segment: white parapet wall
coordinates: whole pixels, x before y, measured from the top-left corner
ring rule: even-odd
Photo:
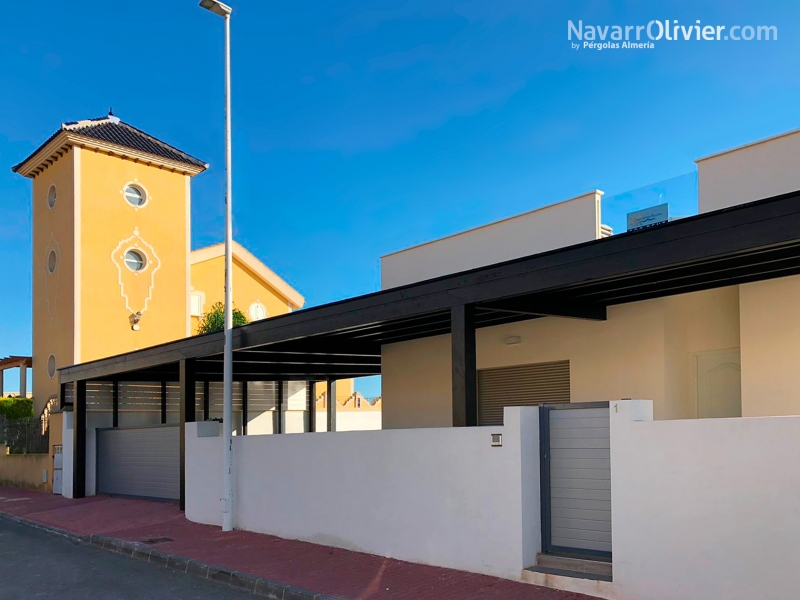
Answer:
[[[537,408],[505,408],[505,426],[347,432],[235,437],[233,443],[235,494],[234,524],[237,528],[410,561],[518,579],[523,568],[533,563],[540,548],[539,441]],[[218,423],[186,423],[186,517],[195,522],[220,525],[221,445]],[[491,435],[502,434],[502,447],[492,446]]]
[[[519,215],[400,251],[381,257],[381,280],[382,290],[539,253],[601,238],[601,199],[603,192],[595,190],[586,194]]]
[[[800,416],[663,421],[652,421],[652,408],[648,401],[611,402],[613,593],[607,596],[621,600],[750,600],[754,598],[793,600],[799,597],[797,578],[800,565]]]
[[[800,152],[800,130],[795,130],[764,139],[695,160],[698,167],[699,195],[699,213],[704,213],[786,193],[800,191],[800,169],[798,169],[798,156]]]

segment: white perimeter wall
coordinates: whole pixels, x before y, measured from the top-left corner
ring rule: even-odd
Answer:
[[[774,600],[795,600],[798,596],[797,576],[800,566],[800,417],[774,417],[664,421],[652,421],[652,407],[648,401],[618,401],[611,404],[612,499],[614,592],[610,597],[626,600],[748,600],[759,598]]]
[[[581,196],[513,217],[381,257],[381,271],[382,289],[386,289],[547,251],[600,238],[600,203],[602,192],[596,190]]]
[[[533,563],[540,546],[538,410],[527,408],[506,408],[504,427],[433,429],[234,437],[235,485],[235,528],[248,530],[417,562],[518,579],[523,568]],[[214,423],[186,423],[186,517],[194,522],[221,524],[221,438]],[[490,433],[503,433],[503,447],[491,447]]]

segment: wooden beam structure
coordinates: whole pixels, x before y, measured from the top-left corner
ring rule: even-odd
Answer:
[[[162,379],[160,394],[161,424],[167,424],[167,381]]]
[[[112,381],[112,427],[119,427],[119,381]]]
[[[73,412],[73,484],[73,498],[77,499],[84,498],[86,494],[86,441],[87,425],[86,394],[86,381],[78,380],[76,384]]]
[[[452,422],[453,427],[477,426],[477,376],[476,353],[475,307],[471,305],[459,305],[451,308],[452,388]]]
[[[186,423],[196,421],[196,394],[195,361],[192,359],[185,359],[180,361],[180,434],[180,510],[185,510],[186,492],[185,480],[186,450]]]
[[[332,432],[336,432],[336,388],[337,390],[336,380],[329,379],[327,382],[326,397],[327,431]]]
[[[454,318],[464,305],[474,307],[472,319],[475,329],[547,316],[605,320],[607,306],[773,278],[800,274],[800,192],[796,192],[542,253],[273,317],[233,329],[234,379],[238,381],[324,381],[380,374],[381,346],[436,335],[466,335],[453,330]],[[219,332],[189,338],[117,356],[60,369],[61,382],[84,380],[114,381],[177,381],[180,360],[197,359],[197,378],[217,382],[222,376],[223,333]],[[468,400],[467,382],[459,394]]]
[[[248,397],[249,389],[248,382],[242,382],[242,434],[247,436],[248,422]]]
[[[314,391],[316,382],[312,381],[306,381],[306,401],[308,416],[306,432],[316,432],[316,400]]]

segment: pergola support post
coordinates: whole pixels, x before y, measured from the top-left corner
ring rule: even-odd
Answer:
[[[23,363],[19,368],[19,396],[22,398],[27,398],[27,365]]]
[[[316,409],[315,386],[315,381],[306,381],[306,397],[308,417],[307,432],[315,432],[316,428]]]
[[[86,435],[87,431],[86,412],[86,380],[79,380],[75,382],[75,392],[73,410],[74,414],[73,449],[73,498],[77,499],[86,497]]]
[[[115,379],[112,383],[112,427],[116,428],[119,427],[119,381]]]
[[[242,386],[242,434],[247,436],[248,418],[248,386],[250,382],[246,381],[241,382]]]
[[[195,407],[195,394],[196,379],[195,372],[195,363],[194,359],[181,359],[179,366],[180,404],[180,510],[185,510],[186,497],[185,474],[186,422],[193,422],[196,420]]]
[[[284,406],[284,381],[276,381],[276,409],[277,415],[276,430],[279,435],[285,432],[285,422],[284,417],[285,413]]]
[[[210,384],[208,380],[203,381],[203,418],[204,422],[209,420],[210,407]]]
[[[327,431],[332,432],[336,432],[336,380],[328,380],[327,383]]]
[[[167,420],[167,382],[164,380],[162,380],[161,385],[161,418],[160,420],[161,424],[166,424]]]
[[[452,418],[454,427],[477,426],[477,376],[475,322],[475,306],[466,304],[452,307],[451,311],[452,365]]]

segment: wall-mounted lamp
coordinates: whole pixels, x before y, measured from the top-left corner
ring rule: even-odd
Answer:
[[[523,339],[519,336],[509,336],[504,339],[504,343],[507,345],[516,345],[521,343]]]
[[[130,315],[129,320],[131,324],[131,329],[134,331],[139,331],[140,328],[139,323],[142,315],[141,311],[136,312]]]

